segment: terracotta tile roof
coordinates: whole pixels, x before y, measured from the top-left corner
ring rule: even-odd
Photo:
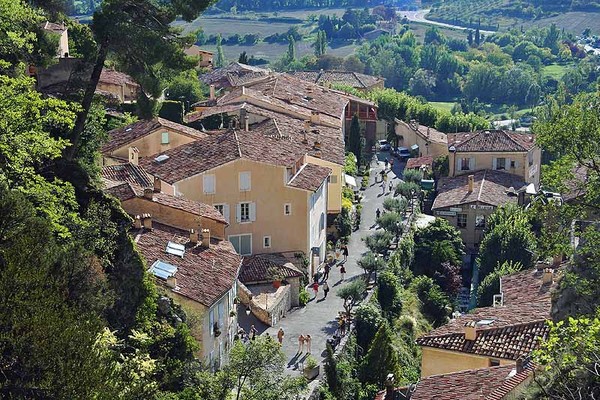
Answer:
[[[210,72],[200,76],[200,80],[207,85],[213,84],[219,88],[228,87],[236,87],[242,82],[246,83],[253,80],[262,78],[272,73],[270,70],[244,64],[233,62],[224,67],[215,69]]]
[[[109,180],[120,182],[129,182],[140,186],[141,187],[148,187],[153,186],[153,182],[151,178],[139,165],[135,165],[130,163],[119,164],[102,167],[102,177]]]
[[[275,269],[285,278],[299,277],[303,275],[299,270],[284,257],[276,254],[265,254],[263,255],[256,255],[244,257],[239,275],[239,280],[244,284],[256,282],[272,281],[271,273],[271,269]]]
[[[186,115],[187,122],[190,123],[209,117],[214,115],[225,114],[229,114],[239,112],[240,109],[244,108],[245,103],[233,103],[227,105],[215,106],[209,108],[202,111],[197,111]]]
[[[153,192],[152,201],[166,207],[177,209],[195,215],[214,220],[227,225],[227,221],[221,213],[213,206],[201,202],[190,200],[160,192]],[[116,197],[123,202],[131,199],[137,197],[150,201],[144,198],[144,189],[138,185],[127,182],[123,182],[119,183],[105,179],[104,182],[104,190],[108,193]]]
[[[490,170],[482,170],[473,172],[474,178],[474,187],[472,192],[468,192],[468,174],[452,177],[442,178],[438,184],[438,193],[434,201],[432,208],[434,210],[462,204],[466,204],[474,202],[479,202],[494,206],[499,206],[503,204],[517,202],[517,197],[513,195],[508,196],[507,192],[511,187],[516,191],[526,185],[522,177],[505,172]]]
[[[358,89],[368,89],[383,82],[383,78],[349,71],[343,71],[329,70],[325,71],[321,70],[322,71],[304,71],[292,72],[291,75],[307,81],[319,84],[332,83],[337,83],[351,86]]]
[[[428,141],[431,143],[448,144],[449,136],[445,133],[439,131],[433,128],[419,124],[413,121],[408,123],[398,119],[395,119],[396,124],[400,124],[410,129],[423,139]]]
[[[295,176],[288,183],[289,186],[313,192],[319,189],[323,183],[332,172],[330,168],[324,167],[309,163],[302,166]]]
[[[169,128],[183,135],[194,138],[202,138],[206,136],[204,133],[183,125],[159,117],[149,120],[141,120],[121,128],[113,130],[109,132],[109,140],[102,148],[102,153],[109,153],[149,134],[154,131],[163,127]]]
[[[418,382],[414,391],[411,396],[411,400],[492,400],[501,399],[512,390],[525,381],[532,372],[532,368],[525,368],[518,374],[515,365],[509,365],[463,371],[453,373],[429,376]]]
[[[185,231],[154,222],[152,231],[140,230],[133,233],[137,246],[145,260],[148,268],[152,266],[155,261],[160,260],[178,268],[175,276],[177,283],[174,292],[209,307],[214,303],[235,285],[242,259],[235,251],[231,243],[224,241],[211,241],[211,245],[208,249],[198,245],[192,245],[189,241],[189,234]],[[186,249],[183,257],[167,253],[165,249],[169,241],[185,245]]]
[[[501,291],[503,295],[503,300],[504,304],[509,304],[513,305],[523,303],[542,302],[547,305],[551,303],[551,294],[557,285],[557,280],[555,277],[552,283],[543,283],[542,278],[544,268],[548,268],[548,265],[543,264],[539,264],[539,268],[528,269],[520,272],[501,277]],[[553,273],[555,276],[560,273],[560,269],[555,269]]]
[[[433,162],[433,157],[431,156],[424,156],[422,157],[414,158],[410,158],[407,160],[406,169],[418,169],[422,166],[425,165],[429,167],[431,170]]]
[[[454,146],[457,152],[526,152],[535,146],[535,135],[528,133],[524,133],[500,130],[487,130],[483,131],[458,133],[448,135],[448,146]]]
[[[132,85],[139,86],[133,79],[132,77],[124,73],[117,71],[113,69],[108,69],[104,68],[101,72],[101,74],[99,82],[102,83],[118,85],[123,85],[127,84]]]
[[[538,347],[540,341],[546,339],[549,332],[549,328],[545,319],[517,325],[509,325],[494,329],[484,329],[478,332],[475,340],[465,340],[465,333],[453,333],[445,335],[428,336],[423,336],[417,339],[417,343],[421,346],[491,357],[505,359],[515,360],[522,356],[526,355]]]

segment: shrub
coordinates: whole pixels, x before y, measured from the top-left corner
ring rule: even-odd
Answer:
[[[503,276],[520,271],[523,267],[519,262],[506,261],[503,263],[497,265],[493,272],[486,276],[479,285],[477,292],[477,303],[478,307],[482,307],[491,306],[493,302],[493,296],[500,293],[500,278]]]
[[[400,295],[401,286],[398,277],[389,271],[384,271],[378,276],[377,283],[377,298],[385,317],[390,321],[399,316],[402,310],[402,305]]]
[[[355,317],[357,344],[363,349],[368,349],[379,327],[383,321],[380,309],[375,304],[363,304],[356,308]]]
[[[344,172],[347,174],[355,176],[358,172],[357,163],[357,159],[354,153],[348,153],[345,157],[345,161]]]
[[[386,254],[388,250],[392,240],[392,235],[388,232],[378,231],[372,235],[367,237],[363,239],[370,251],[376,254]]]
[[[301,307],[305,306],[308,302],[310,298],[309,294],[303,285],[300,289],[299,294],[299,303]]]
[[[404,198],[393,198],[389,197],[385,199],[383,203],[383,207],[386,211],[395,212],[399,214],[403,214],[407,207],[408,203],[408,201]]]
[[[430,278],[426,276],[419,276],[414,279],[411,285],[411,289],[417,296],[421,303],[421,310],[424,316],[431,322],[434,327],[438,327],[446,323],[451,311],[451,306],[449,298],[444,294],[439,286]]]
[[[423,179],[423,175],[422,171],[415,169],[407,169],[409,170],[404,170],[403,179],[406,182],[412,182],[418,185],[420,184],[422,179]]]
[[[395,212],[389,212],[383,214],[377,219],[377,223],[387,232],[388,232],[395,237],[399,237],[401,235],[403,228],[401,215]]]
[[[367,252],[357,263],[365,272],[367,282],[369,281],[371,276],[373,272],[382,271],[385,267],[385,261],[380,257],[376,256],[371,252]]]
[[[420,191],[420,186],[413,182],[401,182],[396,186],[395,191],[395,195],[401,195],[408,199],[409,199],[415,194],[419,193]]]

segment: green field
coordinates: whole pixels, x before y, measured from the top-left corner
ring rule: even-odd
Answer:
[[[424,38],[426,31],[433,25],[425,23],[411,21],[409,24],[410,30],[414,33],[418,40],[422,42]],[[446,28],[446,27],[437,26],[436,28],[444,35],[449,38],[461,39],[466,40],[467,35],[463,29]]]
[[[554,64],[543,67],[542,71],[542,75],[551,77],[557,80],[560,80],[569,67],[568,65],[563,65]]]
[[[450,112],[452,109],[455,103],[453,102],[438,102],[430,101],[429,104],[433,106],[433,107],[442,111],[446,111]]]

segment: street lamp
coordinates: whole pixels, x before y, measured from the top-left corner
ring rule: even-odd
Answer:
[[[245,309],[247,310],[245,311],[247,316],[249,316],[251,314],[251,310],[249,306]]]

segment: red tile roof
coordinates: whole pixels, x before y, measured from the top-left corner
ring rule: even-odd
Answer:
[[[419,124],[414,121],[408,122],[408,123],[398,119],[395,119],[396,124],[401,124],[410,129],[424,140],[431,143],[448,144],[449,136],[445,133],[439,131],[434,128]]]
[[[150,120],[141,120],[121,128],[113,130],[109,132],[109,140],[102,148],[102,153],[109,153],[147,135],[163,127],[169,128],[183,135],[193,138],[202,138],[208,136],[203,133],[194,129],[165,119],[158,117]]]
[[[506,194],[511,187],[516,191],[526,185],[522,177],[505,172],[490,170],[482,170],[471,173],[474,175],[474,191],[468,192],[468,174],[452,177],[442,178],[438,184],[438,193],[433,203],[432,210],[450,207],[457,205],[479,202],[494,206],[499,206],[503,204],[517,202],[517,196]]]
[[[288,183],[289,186],[313,192],[319,189],[324,182],[331,173],[332,172],[330,168],[320,166],[313,164],[304,164],[294,177]]]
[[[134,188],[132,184],[128,182],[120,182],[112,181],[107,179],[103,179],[104,189],[106,193],[112,195],[118,199],[122,202],[135,198],[139,194]]]
[[[132,77],[124,73],[111,69],[104,68],[101,72],[99,83],[104,83],[118,85],[123,85],[127,84],[137,86],[139,86],[133,79]]]
[[[304,71],[292,72],[291,75],[307,81],[319,84],[331,83],[348,85],[360,89],[369,89],[376,85],[380,84],[384,78],[348,71],[343,71],[329,70],[325,71],[321,70],[322,71]]]
[[[284,279],[287,278],[299,277],[303,275],[299,270],[284,257],[276,254],[266,254],[262,255],[256,255],[244,257],[239,275],[239,279],[243,284],[257,282],[272,281],[271,270],[274,269],[280,273]]]
[[[218,88],[222,88],[235,87],[241,84],[250,82],[254,80],[263,78],[272,73],[270,70],[244,64],[233,62],[224,67],[215,69],[210,72],[200,76],[200,80],[204,83],[208,85],[214,84]]]
[[[527,152],[535,146],[535,136],[530,133],[522,133],[510,131],[498,130],[485,130],[486,131],[456,133],[448,135],[448,146],[454,146],[457,152]]]
[[[177,286],[173,291],[209,307],[218,300],[235,285],[242,259],[235,251],[231,243],[224,241],[211,241],[211,245],[208,249],[198,245],[191,245],[188,232],[154,222],[152,231],[142,230],[133,232],[137,246],[145,260],[148,268],[152,266],[155,261],[160,260],[175,266],[179,269],[175,275]],[[184,244],[186,248],[183,258],[165,252],[168,241]]]
[[[407,160],[406,169],[419,169],[421,166],[425,165],[429,167],[430,170],[432,167],[433,161],[433,157],[431,156],[424,156],[422,157],[414,158],[410,158]]]
[[[515,365],[493,367],[471,370],[439,375],[430,376],[421,380],[417,385],[411,396],[411,400],[499,400],[526,380],[532,372],[532,368],[525,368],[518,374]]]
[[[140,166],[129,163],[124,164],[119,164],[102,167],[102,177],[112,181],[133,183],[142,187],[148,187],[153,186],[153,182],[150,177]]]

